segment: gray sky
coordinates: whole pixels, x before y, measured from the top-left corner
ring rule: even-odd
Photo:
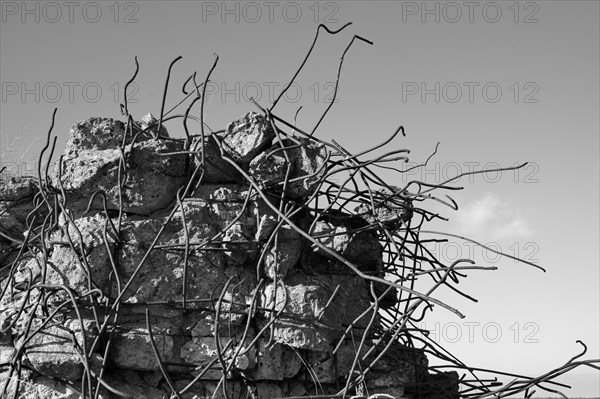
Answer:
[[[487,253],[461,241],[431,248],[448,261],[467,256],[500,267],[497,271],[472,273],[460,287],[480,300],[476,305],[448,292],[439,294],[468,316],[464,321],[438,308],[424,326],[437,332],[440,342],[469,364],[537,375],[560,365],[581,350],[575,341],[581,338],[588,346],[588,358],[599,358],[599,302],[599,3],[595,1],[451,2],[392,1],[252,2],[129,1],[70,2],[2,1],[1,40],[0,163],[15,175],[33,171],[48,128],[53,107],[58,107],[55,129],[60,154],[71,125],[90,116],[120,117],[123,87],[134,71],[134,55],[138,56],[141,69],[130,96],[129,110],[138,118],[149,111],[158,116],[167,68],[174,57],[183,56],[173,69],[167,109],[180,99],[182,82],[195,71],[202,82],[217,53],[220,57],[210,88],[205,120],[215,131],[254,107],[248,100],[251,95],[266,107],[296,71],[311,43],[318,22],[336,28],[351,20],[354,24],[335,37],[322,32],[313,54],[294,86],[276,108],[276,113],[290,121],[301,104],[298,126],[310,131],[322,113],[332,94],[340,56],[354,33],[373,41],[373,46],[357,41],[346,55],[337,102],[316,134],[324,140],[335,139],[353,152],[386,139],[399,125],[404,125],[408,137],[396,139],[389,148],[409,148],[412,163],[424,162],[440,140],[440,149],[426,170],[390,183],[400,186],[415,178],[437,183],[463,172],[531,162],[519,172],[488,173],[459,181],[464,190],[452,193],[461,210],[438,209],[451,221],[434,225],[430,229],[459,233],[544,266],[548,273]],[[575,385],[569,396],[600,396],[598,374],[582,369],[560,380]],[[166,126],[174,137],[184,135],[179,122]]]

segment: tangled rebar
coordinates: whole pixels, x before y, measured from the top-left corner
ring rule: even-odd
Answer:
[[[453,239],[470,241],[488,250],[543,270],[539,265],[499,252],[469,238],[425,229],[426,223],[444,217],[425,208],[433,200],[455,210],[459,207],[450,196],[438,197],[437,192],[462,189],[451,184],[463,175],[441,182],[411,181],[401,188],[382,180],[376,168],[399,174],[427,165],[437,148],[424,163],[405,170],[392,164],[408,160],[409,149],[394,149],[368,159],[405,132],[402,125],[382,143],[353,155],[340,144],[321,140],[314,134],[335,102],[331,101],[313,128],[305,130],[275,114],[275,107],[303,69],[315,46],[321,29],[334,36],[348,27],[349,23],[334,31],[319,24],[312,45],[297,71],[269,108],[252,101],[259,112],[224,130],[212,130],[205,122],[206,86],[218,62],[217,56],[203,82],[197,83],[195,71],[183,84],[181,101],[165,112],[166,95],[176,57],[168,68],[159,118],[136,122],[128,110],[127,93],[140,68],[135,57],[136,70],[124,88],[122,133],[106,140],[113,144],[115,178],[111,187],[98,183],[92,195],[81,195],[73,181],[73,163],[61,155],[54,177],[48,169],[57,141],[51,137],[56,114],[55,108],[35,179],[24,182],[29,194],[8,199],[1,213],[8,216],[18,208],[25,228],[19,231],[3,225],[0,230],[2,246],[0,344],[11,348],[9,356],[0,358],[1,397],[18,397],[28,382],[28,370],[48,375],[84,398],[115,397],[145,397],[122,388],[111,375],[123,336],[135,342],[139,334],[151,348],[165,395],[182,399],[201,386],[205,394],[226,397],[287,397],[340,398],[391,397],[400,393],[414,398],[532,396],[536,388],[566,397],[556,378],[579,366],[599,369],[600,360],[581,360],[586,348],[563,365],[537,378],[467,366],[428,336],[419,324],[436,305],[463,317],[459,310],[436,298],[436,290],[443,286],[474,301],[457,286],[468,270],[495,270],[464,258],[448,264],[429,250],[425,244]],[[175,185],[168,203],[161,202],[153,211],[154,222],[145,224],[135,203],[136,173],[143,151],[154,142],[164,143],[150,155],[157,161],[149,170],[156,174],[162,163],[183,165],[183,173],[171,178]],[[256,370],[259,359],[279,344],[301,361],[301,372],[277,375],[277,380],[301,380],[302,389],[262,391],[257,382],[268,378]],[[58,337],[76,356],[74,375],[55,376],[35,363],[36,347],[47,343],[47,336]],[[231,131],[251,124],[271,133],[266,145],[244,154],[234,152]],[[204,335],[163,325],[165,314],[188,321],[202,315]],[[220,264],[236,264],[234,275],[198,276],[199,264]],[[163,292],[156,280],[167,271],[177,270],[177,292]],[[190,353],[176,361],[165,359],[165,348],[185,341]],[[57,280],[56,275],[61,266],[81,270],[81,281]],[[168,138],[164,123],[181,120],[185,139]],[[373,43],[355,34],[340,58],[334,93],[336,97],[344,58],[354,42]],[[200,233],[196,221],[217,216],[202,213],[215,206],[220,220]],[[142,255],[132,260],[132,244],[141,230],[153,233],[134,249]],[[374,385],[370,382],[384,374],[391,375],[396,384]],[[515,378],[508,385],[479,375],[483,373]],[[198,361],[198,342],[213,349],[209,356]],[[424,354],[449,364],[444,366],[429,366]],[[316,312],[295,309],[306,302],[314,301]],[[94,219],[98,230],[91,233],[83,221]],[[199,123],[199,134],[190,133],[190,120]],[[97,270],[100,260],[107,266],[104,275]],[[199,101],[199,118],[191,113]],[[185,113],[173,114],[187,102]],[[430,279],[426,290],[422,290],[424,278]],[[168,265],[152,274],[161,262]],[[215,174],[226,177],[215,182]]]

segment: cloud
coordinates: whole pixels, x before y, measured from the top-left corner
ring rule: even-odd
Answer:
[[[458,233],[474,239],[490,240],[499,241],[505,239],[529,238],[534,231],[526,219],[521,216],[521,212],[517,206],[501,199],[497,196],[492,194],[486,194],[484,197],[473,201],[460,208],[457,214],[456,222]]]

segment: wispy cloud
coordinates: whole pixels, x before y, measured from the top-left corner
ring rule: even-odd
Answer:
[[[518,206],[502,199],[493,194],[487,194],[482,198],[478,199],[464,205],[457,213],[456,223],[458,231],[463,234],[475,239],[493,240],[498,241],[510,238],[525,238],[529,237],[533,234],[534,230],[527,220],[521,216],[521,212]]]

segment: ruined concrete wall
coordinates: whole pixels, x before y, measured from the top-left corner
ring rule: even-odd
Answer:
[[[90,118],[73,126],[57,170],[42,178],[42,190],[38,179],[9,182],[0,189],[0,254],[2,286],[0,326],[0,386],[8,397],[71,398],[98,392],[100,397],[164,398],[176,391],[182,398],[226,397],[233,398],[269,398],[335,394],[362,375],[362,382],[352,383],[346,396],[388,394],[395,398],[412,397],[418,384],[429,377],[424,352],[380,339],[379,308],[395,305],[395,290],[380,282],[373,283],[356,273],[384,278],[383,248],[375,232],[368,228],[374,217],[396,223],[410,219],[410,208],[388,210],[383,215],[361,207],[348,212],[330,210],[317,215],[306,205],[316,197],[331,164],[329,148],[310,138],[279,137],[263,114],[248,113],[211,136],[192,135],[189,141],[171,138],[150,114],[134,125],[107,118]],[[448,385],[449,398],[456,392],[456,383]],[[385,354],[374,362],[385,347]]]

